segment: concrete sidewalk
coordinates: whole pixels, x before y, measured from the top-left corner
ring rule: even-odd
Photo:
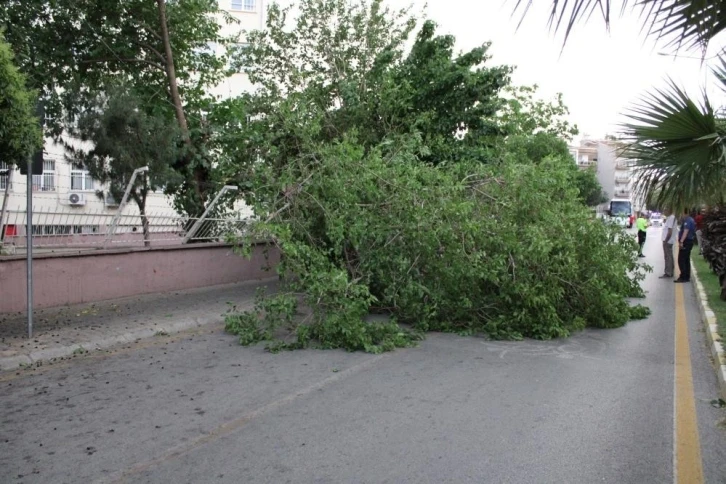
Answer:
[[[32,340],[27,339],[27,320],[25,314],[0,315],[0,371],[15,369],[22,366],[39,365],[46,361],[50,361],[158,335],[175,333],[208,324],[222,322],[224,313],[231,308],[246,309],[253,305],[257,286],[264,286],[274,290],[277,277],[270,279],[184,291],[124,298],[110,301],[59,308],[37,310],[34,314],[34,332]]]

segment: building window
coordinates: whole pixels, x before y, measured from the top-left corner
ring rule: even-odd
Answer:
[[[94,190],[94,184],[89,172],[84,166],[74,165],[71,170],[71,191],[89,191]]]
[[[0,190],[5,190],[8,186],[9,180],[10,166],[5,162],[0,162]]]
[[[99,225],[33,225],[33,235],[40,236],[67,235],[76,235],[95,234],[99,233]]]
[[[256,12],[256,0],[230,0],[230,9],[237,11]]]
[[[84,226],[77,225],[73,225],[72,228],[72,234],[95,234],[99,232],[99,226],[89,225],[82,225]]]
[[[44,160],[43,165],[43,173],[39,175],[33,175],[33,191],[56,191],[55,178],[55,160]]]
[[[40,236],[63,235],[67,235],[71,234],[72,227],[64,225],[33,225],[32,229],[33,235]]]

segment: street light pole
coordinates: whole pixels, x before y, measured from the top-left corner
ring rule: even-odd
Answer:
[[[27,268],[27,322],[28,338],[31,339],[33,331],[33,290],[32,271],[33,235],[32,212],[33,208],[32,203],[33,175],[32,174],[32,161],[28,159],[27,166],[27,203],[26,214],[27,218],[26,231],[26,246]]]

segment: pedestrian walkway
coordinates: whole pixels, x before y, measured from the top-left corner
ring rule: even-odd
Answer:
[[[34,314],[33,339],[27,339],[27,319],[26,314],[0,315],[0,370],[7,370],[70,356],[158,335],[169,334],[208,324],[222,321],[224,313],[234,306],[238,309],[252,307],[256,289],[260,285],[273,286],[276,278],[266,280],[160,294],[124,298],[111,301],[58,308],[37,310]]]

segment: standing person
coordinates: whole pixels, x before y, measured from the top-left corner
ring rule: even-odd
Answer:
[[[639,249],[638,257],[645,257],[643,253],[643,249],[645,241],[646,241],[648,222],[644,216],[644,214],[641,210],[638,214],[638,217],[636,221]]]
[[[696,228],[696,242],[699,248],[699,254],[703,254],[702,238],[703,220],[703,209],[699,209],[694,219]]]
[[[681,228],[678,237],[679,248],[678,257],[678,263],[680,274],[678,278],[673,282],[680,283],[689,282],[691,269],[690,264],[690,254],[693,247],[695,236],[695,232],[696,228],[694,219],[689,214],[688,208],[683,213]]]
[[[664,211],[666,218],[664,226],[662,230],[662,240],[665,263],[664,273],[659,278],[672,278],[674,274],[674,266],[673,247],[677,240],[676,219],[672,209],[666,208]]]

